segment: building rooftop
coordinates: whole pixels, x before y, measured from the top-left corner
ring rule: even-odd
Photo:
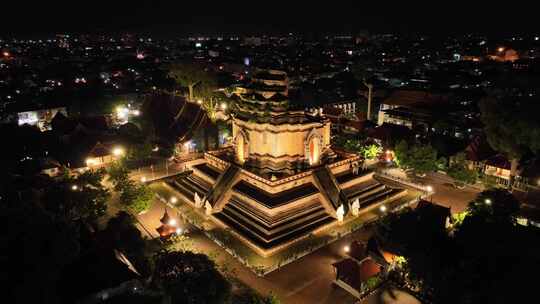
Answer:
[[[418,91],[398,90],[393,93],[381,103],[388,105],[401,106],[409,107],[414,106],[436,105],[435,104],[448,101],[447,96],[435,94],[424,91]]]

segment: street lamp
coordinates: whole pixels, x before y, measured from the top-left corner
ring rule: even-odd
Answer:
[[[350,248],[347,244],[346,247],[345,245],[343,249],[345,253],[349,253],[350,252]]]
[[[120,147],[115,147],[117,148],[114,148],[112,152],[113,152],[113,155],[118,156],[116,157],[123,156],[125,153],[124,149]]]
[[[142,176],[140,180],[141,180],[142,183],[145,183],[147,179],[146,178],[145,176]]]
[[[177,198],[173,196],[173,197],[170,198],[170,202],[174,204],[177,202]]]
[[[76,190],[78,189],[78,186],[76,185],[72,185],[71,189],[75,191]]]
[[[432,202],[432,198],[433,190],[434,190],[432,186],[430,185],[429,184],[426,188],[426,189],[428,196],[429,194],[430,202]]]
[[[202,99],[197,99],[197,103],[200,104],[202,104]]]
[[[87,168],[88,167],[92,166],[95,162],[94,159],[90,158],[87,158],[86,161]]]
[[[486,205],[491,205],[492,201],[490,200],[492,199],[486,198],[484,201]]]
[[[387,207],[385,205],[381,205],[379,208],[380,211],[382,212],[386,212],[387,211]]]

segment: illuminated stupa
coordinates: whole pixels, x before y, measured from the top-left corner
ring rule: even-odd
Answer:
[[[238,110],[233,115],[232,127],[233,132],[235,155],[235,161],[247,168],[252,168],[262,174],[269,174],[280,175],[293,173],[322,163],[335,156],[330,147],[330,120],[326,118],[319,111],[315,114],[309,113],[302,109],[294,109],[288,99],[288,80],[285,72],[274,70],[264,70],[258,72],[253,76],[251,85],[245,94],[240,94],[240,100],[237,104]]]
[[[330,136],[330,122],[319,109],[313,112],[295,108],[288,99],[288,80],[285,72],[274,70],[258,70],[253,76],[249,86],[239,91],[236,107],[232,114],[233,146],[229,148],[205,153],[204,158],[193,161],[188,165],[194,172],[170,183],[178,191],[179,197],[199,208],[203,208],[210,219],[223,228],[229,228],[232,233],[262,256],[268,256],[311,234],[327,230],[343,220],[349,212],[356,215],[362,208],[370,208],[383,201],[387,202],[405,194],[405,190],[386,187],[373,178],[373,172],[359,170],[362,160],[359,156],[342,152],[336,153],[331,149]]]

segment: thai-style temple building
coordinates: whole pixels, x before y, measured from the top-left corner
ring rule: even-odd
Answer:
[[[288,100],[288,78],[284,72],[273,70],[262,70],[254,73],[251,85],[238,93],[238,101],[231,115],[233,135],[233,145],[228,148],[206,153],[204,158],[189,163],[193,173],[177,179],[171,183],[178,191],[181,198],[199,208],[204,208],[207,216],[218,225],[230,228],[231,232],[262,256],[268,256],[311,234],[326,230],[342,222],[348,214],[357,215],[363,209],[375,208],[380,204],[392,201],[404,195],[406,190],[389,187],[374,179],[374,173],[361,168],[362,160],[359,156],[332,150],[330,138],[330,121],[321,110],[311,112],[297,108]]]

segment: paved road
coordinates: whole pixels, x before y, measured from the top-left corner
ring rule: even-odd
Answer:
[[[435,203],[446,206],[451,208],[451,213],[463,212],[467,207],[468,203],[474,199],[481,191],[479,188],[467,186],[463,189],[458,189],[455,187],[451,178],[443,174],[437,173],[431,173],[422,178],[418,177],[414,177],[414,182],[426,186],[431,186],[434,190],[434,194],[426,198]],[[403,179],[412,180],[402,170],[395,168],[385,170],[390,174]]]
[[[452,184],[452,179],[443,174],[436,173],[432,173],[421,179],[424,183],[432,186],[435,192],[429,199],[438,204],[446,206],[451,208],[452,213],[462,212],[466,209],[469,202],[475,199],[475,198],[481,191],[479,188],[467,186],[463,189],[458,189]]]

